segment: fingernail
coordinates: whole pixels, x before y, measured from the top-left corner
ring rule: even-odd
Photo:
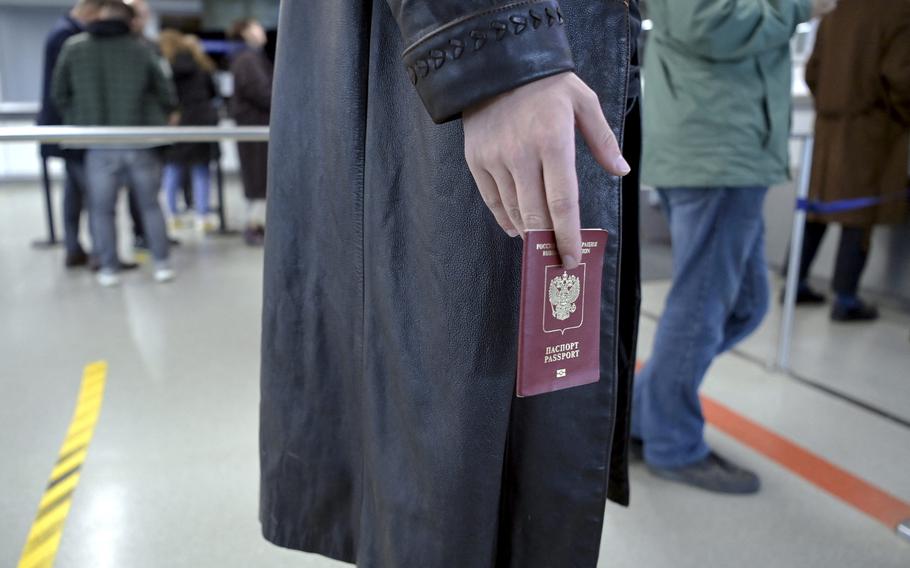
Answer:
[[[615,169],[620,172],[620,174],[624,176],[631,172],[631,168],[627,161],[621,155],[615,159],[614,164]]]
[[[507,235],[512,238],[514,238],[518,236],[519,234],[517,230],[511,229],[510,230],[506,230]]]
[[[573,268],[577,266],[577,262],[573,256],[567,255],[562,257],[563,263],[563,265],[567,268]]]

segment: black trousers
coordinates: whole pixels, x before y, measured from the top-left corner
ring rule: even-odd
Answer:
[[[836,261],[832,288],[836,294],[844,296],[856,296],[859,288],[859,283],[866,265],[871,244],[871,228],[865,227],[855,227],[843,226]],[[812,221],[806,223],[806,228],[800,270],[800,283],[805,282],[810,274],[811,267],[828,227],[827,223]]]

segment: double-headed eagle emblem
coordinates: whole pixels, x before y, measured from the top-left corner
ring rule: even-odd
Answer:
[[[567,271],[564,271],[563,275],[553,278],[550,283],[549,288],[549,300],[553,317],[560,321],[568,319],[577,309],[575,303],[579,297],[581,290],[581,283],[578,277],[574,275],[568,275]]]

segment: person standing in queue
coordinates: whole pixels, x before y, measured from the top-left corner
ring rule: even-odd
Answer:
[[[55,69],[53,83],[53,97],[68,124],[78,126],[161,126],[169,115],[175,124],[177,103],[173,86],[163,70],[158,56],[130,31],[130,23],[134,16],[132,8],[120,0],[105,0],[97,20],[89,25],[86,32],[67,40]],[[97,282],[106,287],[120,284],[115,221],[117,194],[125,181],[135,193],[141,207],[144,226],[154,260],[154,280],[166,283],[176,277],[169,261],[170,251],[163,216],[158,201],[161,178],[161,165],[157,149],[142,145],[90,147],[86,149],[85,166],[94,239],[101,266]]]
[[[272,93],[273,64],[266,54],[267,35],[262,25],[254,19],[244,19],[235,23],[229,34],[232,38],[244,41],[245,47],[232,58],[230,69],[234,79],[234,94],[230,102],[230,111],[237,124],[243,126],[265,126],[269,125]],[[238,146],[244,192],[247,202],[247,220],[244,235],[245,242],[252,246],[262,246],[265,233],[265,212],[268,168],[268,142],[240,142]]]
[[[765,258],[763,206],[768,187],[789,179],[788,145],[791,110],[791,77],[790,40],[799,23],[832,10],[837,0],[753,0],[745,3],[720,0],[649,0],[648,7],[653,24],[645,59],[643,182],[657,188],[670,223],[673,254],[673,281],[655,336],[653,353],[635,380],[632,433],[651,472],[660,477],[718,493],[751,494],[760,490],[759,476],[716,454],[704,440],[704,420],[698,391],[712,360],[752,333],[762,322],[769,302],[768,271]]]
[[[635,186],[624,189],[620,177],[632,169],[620,152],[629,100],[634,2],[577,0],[335,0],[282,3],[272,125],[263,313],[260,444],[261,484],[259,516],[264,536],[275,544],[377,568],[508,566],[527,568],[597,565],[607,499],[628,503],[627,426],[637,307],[637,249]],[[530,398],[515,398],[522,236],[527,230],[555,228],[560,259],[572,269],[581,257],[580,227],[607,228],[600,325],[601,381],[591,385]]]
[[[216,126],[219,120],[218,111],[214,104],[217,97],[217,91],[212,74],[216,69],[215,64],[204,51],[201,43],[197,37],[182,34],[174,30],[164,30],[159,39],[160,47],[173,72],[179,102],[180,126]],[[193,194],[192,202],[195,210],[195,218],[193,226],[198,234],[203,235],[209,230],[208,220],[211,180],[210,163],[219,156],[218,144],[212,143],[180,143],[168,148],[165,153],[166,163],[163,176],[163,182],[171,227],[176,228],[180,213],[177,206],[177,193],[183,177],[183,170],[189,169]]]
[[[80,242],[80,235],[82,212],[87,209],[88,193],[86,187],[83,150],[65,148],[52,144],[42,144],[41,153],[43,158],[59,157],[65,160],[65,177],[63,201],[65,264],[68,269],[92,264],[92,259]],[[42,104],[36,124],[43,126],[63,125],[63,118],[53,99],[52,92],[53,72],[64,44],[68,39],[85,31],[85,26],[96,20],[104,0],[79,0],[72,9],[57,22],[46,38],[44,49],[44,61],[42,91]],[[121,268],[136,268],[135,264],[121,263]]]
[[[812,265],[830,222],[842,226],[832,285],[836,296],[831,311],[831,320],[845,322],[875,320],[878,316],[877,309],[858,298],[859,283],[869,254],[873,226],[881,224],[900,224],[907,220],[908,161],[910,157],[910,0],[841,0],[837,9],[821,21],[815,47],[806,69],[806,79],[814,97],[816,114],[814,154],[810,190],[810,201],[822,204],[843,200],[880,199],[878,204],[831,213],[809,213],[800,271],[799,304],[818,304],[825,301],[824,296],[813,291],[807,284]]]
[[[153,14],[146,0],[124,0],[124,2],[132,8],[135,15],[130,23],[130,27],[134,35],[138,38],[150,49],[161,57],[158,43],[148,35],[150,22],[152,22]],[[133,188],[128,186],[128,203],[134,239],[133,247],[140,255],[145,255],[149,249],[149,243],[145,233],[142,209],[139,198]],[[161,58],[161,62],[164,67],[166,74],[171,75],[165,59]],[[176,239],[169,238],[170,246],[176,246],[180,244]],[[150,108],[154,112],[155,106]]]

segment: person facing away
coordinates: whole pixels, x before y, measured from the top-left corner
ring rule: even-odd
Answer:
[[[178,100],[181,126],[213,126],[218,124],[219,116],[215,103],[217,93],[212,74],[216,68],[214,62],[206,55],[198,38],[172,30],[166,30],[160,35],[159,42],[162,53],[172,68]],[[204,234],[208,227],[207,219],[210,195],[210,162],[219,156],[217,143],[184,143],[169,147],[165,153],[166,164],[164,170],[163,181],[171,226],[176,228],[179,215],[177,204],[177,192],[183,180],[183,171],[189,168],[195,213],[194,227],[198,233]]]
[[[768,301],[767,268],[764,253],[763,201],[770,186],[788,179],[788,142],[791,104],[791,68],[789,41],[798,24],[831,8],[834,0],[650,0],[648,6],[653,25],[645,58],[643,182],[657,188],[669,220],[673,253],[673,282],[657,329],[652,355],[636,378],[633,397],[632,436],[643,443],[643,458],[651,471],[661,477],[717,492],[743,494],[759,491],[759,477],[714,453],[704,440],[704,421],[698,391],[712,360],[757,329],[766,312]]]
[[[870,251],[872,228],[879,224],[899,224],[907,219],[908,161],[910,141],[910,0],[841,0],[836,10],[821,20],[814,50],[806,69],[806,79],[814,97],[816,111],[814,152],[810,188],[810,201],[821,203],[871,198],[880,200],[878,204],[843,211],[810,213],[804,242],[797,302],[809,304],[823,303],[826,299],[807,285],[811,268],[829,223],[842,225],[832,285],[836,295],[830,317],[836,321],[865,321],[877,318],[878,310],[858,297],[859,284]]]
[[[82,151],[70,149],[66,150],[55,144],[41,144],[41,155],[45,158],[56,157],[63,158],[65,162],[65,176],[63,200],[64,237],[65,251],[65,267],[70,268],[83,266],[89,264],[89,256],[80,241],[80,232],[82,213],[87,203],[87,194],[85,186],[84,156]],[[63,119],[52,97],[52,86],[53,72],[64,44],[68,39],[83,32],[86,25],[97,19],[99,12],[104,0],[79,0],[70,11],[58,20],[46,38],[44,48],[44,59],[41,109],[37,118],[37,124],[43,126],[63,125]]]
[[[230,37],[244,42],[245,47],[232,58],[230,70],[234,78],[234,94],[230,102],[230,112],[238,125],[255,126],[265,126],[269,124],[271,108],[273,66],[264,49],[267,43],[267,36],[264,28],[257,20],[245,19],[234,23],[229,33]],[[247,221],[243,236],[247,244],[253,246],[262,246],[264,237],[268,160],[268,142],[244,142],[238,143],[238,147],[244,191],[247,202]]]
[[[67,124],[78,126],[158,126],[166,124],[177,105],[173,87],[154,52],[130,31],[130,22],[134,16],[132,8],[118,0],[106,0],[101,10],[99,20],[89,25],[86,32],[67,40],[54,73],[54,100],[63,113]],[[86,175],[90,196],[90,215],[101,265],[97,281],[105,287],[119,284],[115,222],[115,209],[118,191],[123,180],[135,191],[141,210],[143,223],[154,260],[154,279],[160,283],[174,279],[164,219],[157,199],[161,178],[161,166],[157,150],[148,146],[131,144],[120,146],[91,146],[86,149]]]

